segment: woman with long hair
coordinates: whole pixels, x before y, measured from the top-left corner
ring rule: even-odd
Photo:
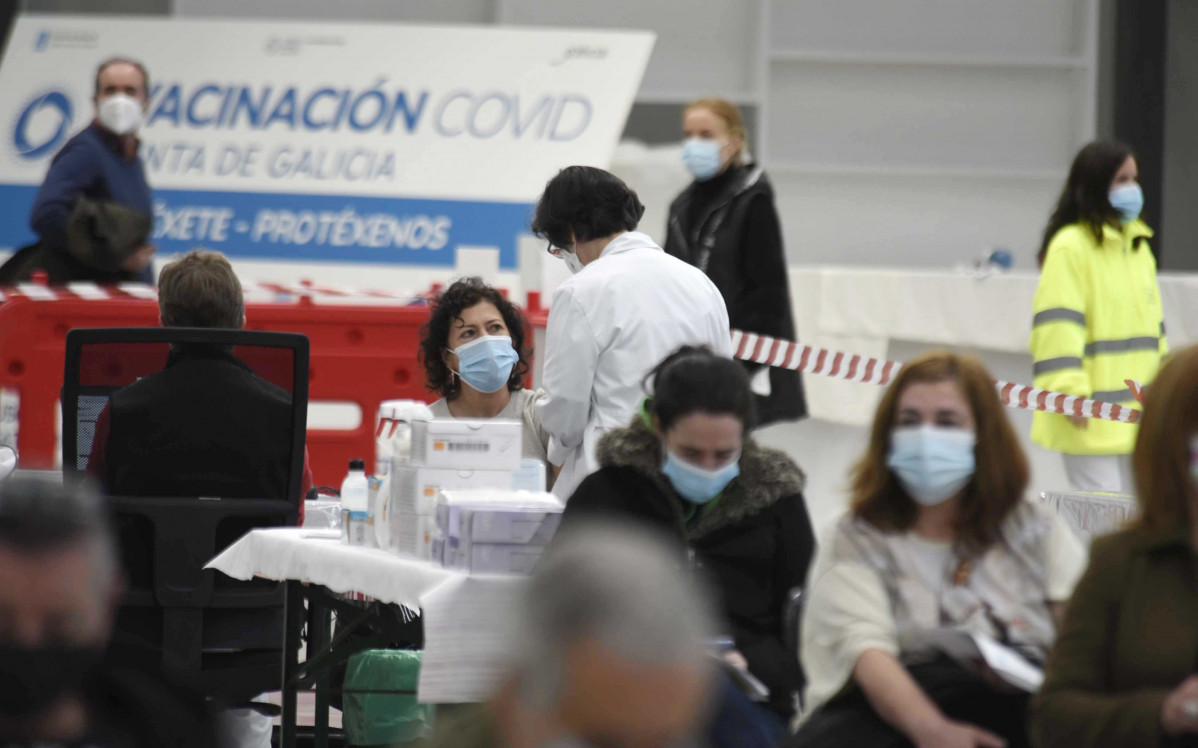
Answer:
[[[983,639],[1032,664],[1042,662],[1055,636],[1055,617],[1084,566],[1084,550],[1063,521],[1044,505],[1024,500],[1030,469],[988,373],[977,358],[949,353],[930,353],[905,365],[886,391],[876,415],[867,451],[853,471],[851,509],[820,549],[809,583],[800,651],[808,680],[806,720],[792,746],[953,747],[1025,745],[1027,693],[994,685],[989,674],[964,667],[948,656]]]
[[[1133,459],[1140,516],[1129,529],[1094,541],[1089,566],[1075,589],[1048,664],[1045,682],[1033,705],[1032,732],[1037,745],[1088,748],[1135,746],[1198,746],[1198,554],[1198,346],[1178,352],[1165,366],[1147,395]]]
[[[1153,232],[1139,217],[1144,201],[1135,156],[1126,145],[1110,141],[1094,141],[1078,152],[1055,210],[1046,227],[1040,252],[1041,276],[1034,302],[1033,328],[1030,342],[1035,387],[1118,404],[1135,404],[1127,379],[1146,385],[1155,377],[1167,348],[1155,259],[1147,243]],[[1121,493],[1131,492],[1130,460],[1137,428],[1130,424],[1039,412],[1033,415],[1032,441],[1062,455],[1070,483],[1075,489]]]

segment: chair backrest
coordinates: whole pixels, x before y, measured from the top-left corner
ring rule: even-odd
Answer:
[[[118,620],[116,640],[121,647],[143,650],[140,657],[160,657],[163,666],[197,680],[214,692],[233,692],[238,698],[277,688],[282,645],[282,625],[271,630],[271,621],[282,621],[285,589],[283,584],[262,580],[236,581],[202,567],[239,536],[254,528],[294,525],[297,519],[296,503],[281,500],[231,499],[131,498],[111,497],[109,503],[127,565],[150,569],[150,575],[132,574]],[[205,651],[215,647],[236,652],[240,643],[210,641],[213,627],[232,615],[241,624],[251,623],[251,634],[260,641],[251,648],[276,650],[265,669],[256,665],[248,669],[263,672],[256,679],[238,671],[237,662],[215,674],[206,665]]]
[[[806,601],[806,589],[800,586],[789,590],[783,616],[784,625],[783,640],[787,650],[787,655],[790,660],[790,664],[800,676],[800,685],[796,697],[798,710],[801,714],[803,695],[806,683],[805,674],[802,666],[800,649],[801,645],[801,632],[802,616]]]
[[[290,428],[284,445],[274,445],[276,452],[287,455],[285,495],[263,498],[300,498],[303,467],[308,394],[309,346],[306,336],[296,334],[226,329],[190,328],[95,328],[71,330],[67,335],[62,400],[63,419],[62,438],[63,468],[68,479],[85,472],[92,449],[97,419],[115,393],[140,380],[163,371],[172,352],[192,346],[227,352],[247,367],[264,392],[273,393],[290,408]]]

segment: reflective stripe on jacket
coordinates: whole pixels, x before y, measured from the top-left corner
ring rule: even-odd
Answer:
[[[1035,297],[1033,324],[1030,345],[1035,387],[1122,404],[1136,404],[1125,381],[1132,378],[1147,386],[1155,377],[1167,349],[1159,288],[1156,279],[1156,264],[1147,242],[1153,231],[1139,219],[1120,230],[1106,225],[1100,245],[1087,226],[1076,222],[1059,230],[1050,243]],[[1086,428],[1077,428],[1064,416],[1036,412],[1033,417],[1032,440],[1045,448],[1069,454],[1129,454],[1134,447],[1136,426],[1090,419]]]

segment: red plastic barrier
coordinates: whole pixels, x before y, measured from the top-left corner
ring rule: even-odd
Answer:
[[[310,339],[309,401],[352,401],[361,409],[362,421],[354,430],[309,430],[307,437],[312,469],[318,484],[338,486],[352,457],[364,457],[373,470],[374,424],[379,404],[383,400],[401,398],[430,401],[423,372],[418,362],[419,329],[428,319],[428,307],[394,305],[374,306],[315,304],[309,298],[275,303],[246,303],[247,329],[303,333]],[[0,306],[0,388],[16,388],[20,397],[18,449],[22,468],[55,468],[58,448],[57,411],[63,372],[66,334],[70,329],[84,327],[154,326],[158,324],[157,302],[114,292],[110,298],[85,299],[56,289],[46,289],[45,301],[16,295],[4,288],[6,298]]]

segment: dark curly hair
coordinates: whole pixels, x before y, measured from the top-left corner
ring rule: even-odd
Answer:
[[[496,289],[477,277],[466,277],[455,282],[441,292],[434,303],[429,320],[421,329],[420,357],[426,372],[426,386],[431,391],[438,392],[445,398],[451,400],[461,392],[461,383],[443,360],[442,353],[448,346],[451,325],[465,310],[483,302],[491,303],[498,309],[511,336],[513,348],[518,352],[519,360],[513,368],[507,384],[508,391],[514,392],[523,388],[523,379],[528,372],[532,348],[525,348],[527,324],[525,317],[517,307],[502,296]]]
[[[580,242],[608,236],[623,231],[635,230],[645,210],[636,193],[615,175],[598,168],[582,166],[570,166],[562,170],[548,182],[536,209],[531,226],[532,233],[548,241],[555,247],[570,249],[572,236]]]

